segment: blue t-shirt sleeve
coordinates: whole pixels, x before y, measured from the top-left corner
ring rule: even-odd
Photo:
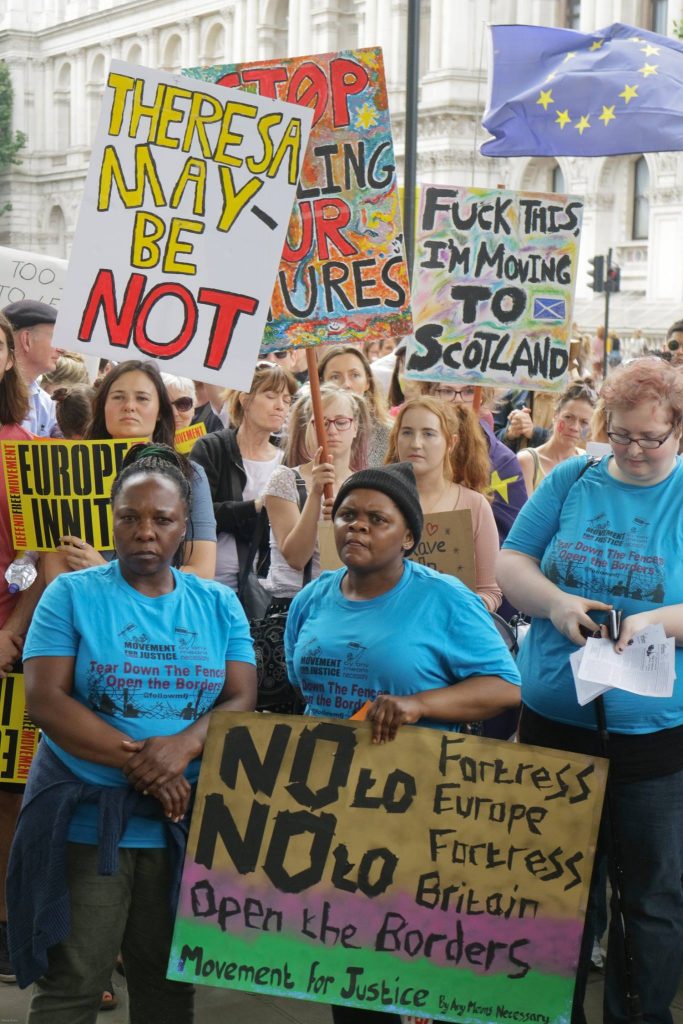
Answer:
[[[297,677],[294,658],[294,652],[301,624],[306,615],[306,611],[312,591],[318,584],[317,580],[310,583],[301,591],[296,594],[288,610],[284,640],[287,675],[291,684],[300,688],[301,684]]]
[[[564,503],[571,488],[577,481],[586,460],[585,456],[577,456],[560,464],[547,476],[522,509],[502,547],[508,549],[519,551],[540,561],[548,545],[557,532]]]
[[[454,597],[455,604],[451,619],[451,627],[444,631],[443,640],[451,668],[456,679],[463,680],[476,675],[491,675],[498,676],[516,685],[521,685],[521,678],[514,662],[490,615],[479,598],[463,586]],[[467,640],[467,638],[476,638],[476,643]]]
[[[76,656],[79,644],[79,635],[75,627],[73,611],[73,585],[71,580],[64,576],[58,576],[46,589],[42,595],[36,608],[27,635],[23,655],[24,660],[39,656]]]
[[[212,498],[208,481],[204,468],[196,462],[191,461],[193,471],[192,484],[192,498],[190,514],[191,535],[187,540],[208,541],[216,541],[216,525]]]
[[[226,621],[228,641],[226,645],[225,660],[244,662],[254,665],[256,664],[253,642],[250,631],[249,624],[241,604],[233,591],[229,588],[221,586],[221,602]]]

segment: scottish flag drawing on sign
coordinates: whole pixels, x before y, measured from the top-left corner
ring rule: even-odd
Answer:
[[[539,297],[534,298],[532,319],[539,320],[564,321],[566,314],[566,303],[564,299]]]

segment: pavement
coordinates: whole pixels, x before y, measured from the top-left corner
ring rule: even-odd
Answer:
[[[317,1003],[245,993],[240,991],[198,986],[196,1001],[195,1024],[224,1024],[227,1019],[243,1024],[330,1024],[331,1016],[327,1007]],[[31,990],[21,991],[15,986],[0,984],[0,1024],[24,1024]],[[602,974],[592,971],[587,991],[586,1010],[588,1024],[602,1024]],[[97,1024],[128,1024],[125,981],[116,974],[113,982],[120,1002],[116,1009],[99,1015]],[[683,978],[672,1010],[674,1024],[683,1024]]]

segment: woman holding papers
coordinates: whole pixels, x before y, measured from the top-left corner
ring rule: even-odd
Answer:
[[[422,511],[426,514],[468,509],[472,518],[475,560],[476,591],[489,611],[497,611],[503,595],[495,579],[495,561],[499,549],[498,534],[490,503],[484,495],[489,479],[489,461],[485,440],[473,414],[465,405],[450,405],[427,396],[410,400],[400,408],[391,433],[386,463],[411,462],[415,474]]]
[[[619,844],[618,858],[623,875],[622,908],[633,953],[634,987],[640,998],[644,1020],[666,1024],[683,965],[683,615],[683,518],[681,514],[683,463],[677,453],[683,425],[683,375],[659,359],[642,357],[611,373],[601,388],[612,454],[593,466],[581,457],[562,462],[540,486],[520,514],[500,554],[498,578],[506,597],[534,618],[518,660],[524,683],[520,738],[526,742],[595,755],[602,752],[595,704],[578,704],[569,658],[604,621],[611,607],[624,613],[616,649],[618,653],[645,626],[659,624],[676,640],[676,679],[671,696],[657,699],[614,688],[604,694],[610,765],[610,798]],[[606,973],[605,1000],[607,1021],[627,1020],[623,935],[616,906],[611,920]],[[582,1003],[592,938],[591,912],[589,907],[575,997],[574,1020],[583,1021]]]

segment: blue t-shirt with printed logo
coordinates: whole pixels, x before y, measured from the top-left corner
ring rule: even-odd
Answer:
[[[549,474],[520,513],[503,547],[524,553],[539,561],[542,573],[563,591],[608,603],[621,610],[625,616],[683,602],[683,516],[680,509],[683,492],[683,461],[679,456],[669,477],[651,486],[630,485],[609,475],[610,456],[578,476],[586,460],[581,455],[559,465]],[[569,657],[578,648],[555,629],[550,619],[534,618],[517,660],[523,681],[522,698],[534,711],[559,722],[593,729],[597,728],[594,703],[581,707],[577,701]],[[683,725],[683,648],[676,647],[676,678],[672,698],[643,697],[613,688],[603,695],[609,731],[630,734],[648,733]]]
[[[437,572],[415,562],[404,560],[404,572],[398,583],[385,594],[363,602],[345,599],[340,586],[347,569],[325,573],[306,587],[292,600],[286,628],[285,644],[289,679],[302,690],[310,715],[345,718],[382,693],[408,695],[452,684],[474,675],[497,675],[517,685],[520,681],[517,669],[480,598],[455,578]],[[447,728],[446,723],[421,720],[419,724]]]
[[[139,593],[123,579],[118,560],[109,564],[59,576],[45,591],[37,607],[25,643],[24,660],[44,656],[75,656],[73,697],[111,725],[135,739],[179,733],[212,708],[224,686],[226,661],[255,662],[252,640],[242,607],[233,592],[224,586],[173,570],[174,591],[154,598]],[[46,736],[45,742],[78,778],[100,785],[116,786],[129,785],[121,770],[74,757]],[[141,817],[131,817],[120,844],[129,847],[165,847],[163,822]],[[97,845],[97,806],[85,803],[76,809],[69,832],[69,841]],[[190,782],[198,778],[200,759],[189,764],[186,774]]]

